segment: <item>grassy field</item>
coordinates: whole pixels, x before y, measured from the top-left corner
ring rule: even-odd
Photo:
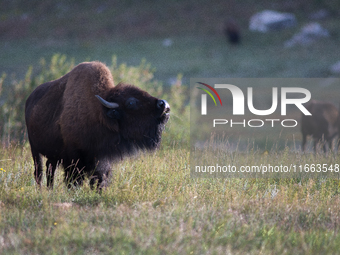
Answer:
[[[340,249],[340,213],[339,178],[336,172],[332,178],[313,178],[309,175],[288,178],[191,178],[190,169],[188,86],[189,79],[195,77],[264,77],[297,78],[333,77],[328,68],[340,59],[338,47],[340,41],[338,11],[339,1],[248,1],[194,0],[178,1],[110,1],[32,1],[14,0],[4,1],[0,13],[0,76],[0,98],[0,254],[338,254]],[[154,154],[141,154],[114,165],[112,183],[99,195],[86,184],[78,189],[68,190],[63,182],[63,169],[58,169],[54,191],[46,189],[46,179],[41,190],[37,189],[33,176],[33,166],[24,126],[23,115],[24,102],[30,92],[39,84],[60,77],[76,64],[88,60],[99,60],[109,64],[116,83],[123,81],[135,84],[154,95],[168,100],[172,110],[171,117],[164,134],[161,149]],[[321,154],[301,153],[299,147],[301,139],[298,128],[291,133],[276,129],[255,132],[245,129],[228,135],[233,146],[232,151],[214,147],[211,154],[237,166],[268,164],[277,165],[340,164],[339,155],[335,153]],[[284,31],[265,34],[250,32],[247,27],[250,16],[263,8],[296,13],[298,26]],[[302,25],[310,21],[309,14],[322,8],[332,10],[329,17],[319,22],[332,33],[330,38],[320,40],[306,47],[283,48],[283,43],[299,30]],[[227,44],[222,31],[223,22],[230,15],[239,22],[242,33],[242,44],[235,47]],[[331,101],[338,105],[339,87],[310,87],[313,98]],[[267,90],[257,101],[271,102]],[[164,39],[171,39],[171,46],[164,46]],[[241,147],[236,146],[240,136],[244,138]]]
[[[253,178],[241,179],[222,179],[190,178],[189,161],[189,151],[185,149],[162,149],[154,154],[144,154],[135,159],[131,159],[114,166],[113,180],[109,187],[101,195],[93,191],[87,185],[77,190],[68,190],[62,181],[62,171],[58,170],[56,186],[53,191],[37,189],[32,173],[33,167],[28,147],[19,146],[1,150],[0,193],[0,251],[4,254],[171,254],[282,254],[336,254],[339,250],[339,180],[306,178],[274,179]],[[299,157],[299,163],[303,164],[324,159],[323,155],[298,156],[289,152],[269,153],[267,162],[288,164]],[[251,150],[245,157],[243,153],[235,153],[234,158],[238,163],[253,165],[263,162],[263,155]],[[329,156],[328,162],[340,162],[338,157]]]

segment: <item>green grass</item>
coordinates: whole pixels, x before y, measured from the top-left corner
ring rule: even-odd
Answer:
[[[252,254],[256,253],[271,254],[285,253],[290,254],[334,254],[338,252],[340,236],[338,232],[339,220],[339,181],[335,179],[253,179],[210,179],[190,178],[189,161],[189,151],[185,149],[163,149],[154,154],[144,154],[114,165],[113,178],[109,187],[101,195],[90,189],[88,185],[75,190],[68,190],[62,181],[62,170],[58,169],[55,189],[49,192],[45,187],[37,189],[33,176],[33,163],[27,146],[14,148],[2,149],[0,161],[0,252],[4,254],[108,254],[224,254],[228,252],[234,254]],[[241,164],[256,164],[264,159],[262,155],[255,151],[249,153],[246,157],[241,154],[237,156]],[[296,155],[289,153],[269,154],[273,161],[288,164]],[[310,156],[300,158],[301,163],[310,163]]]

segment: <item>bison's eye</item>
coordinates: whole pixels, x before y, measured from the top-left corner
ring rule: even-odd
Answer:
[[[129,109],[137,109],[138,101],[137,99],[132,97],[133,98],[129,98],[126,102],[126,107]]]

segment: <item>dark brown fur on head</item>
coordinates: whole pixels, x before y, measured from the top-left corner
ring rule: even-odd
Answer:
[[[125,155],[129,155],[140,149],[154,150],[159,146],[163,129],[169,118],[170,107],[165,100],[160,100],[135,86],[122,84],[115,86],[110,70],[103,64],[99,62],[86,62],[78,65],[69,73],[57,80],[45,83],[36,88],[27,100],[25,114],[28,134],[35,166],[35,176],[37,183],[41,185],[42,171],[42,155],[47,157],[47,185],[52,187],[54,172],[57,165],[61,163],[65,170],[65,181],[70,184],[81,184],[85,176],[90,177],[92,186],[98,180],[98,188],[105,186],[111,171],[111,162],[117,159],[122,159]],[[115,108],[108,108],[102,101],[115,104]]]

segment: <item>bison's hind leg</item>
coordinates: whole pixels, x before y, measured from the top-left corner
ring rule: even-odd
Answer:
[[[48,188],[53,189],[54,178],[55,172],[56,169],[58,164],[58,160],[52,160],[48,159],[46,163],[46,168],[47,186]]]
[[[34,177],[39,187],[41,187],[41,184],[43,172],[42,159],[42,155],[37,151],[32,148],[32,146],[31,145],[32,158],[33,156],[34,164],[34,169],[35,167],[34,173]]]

